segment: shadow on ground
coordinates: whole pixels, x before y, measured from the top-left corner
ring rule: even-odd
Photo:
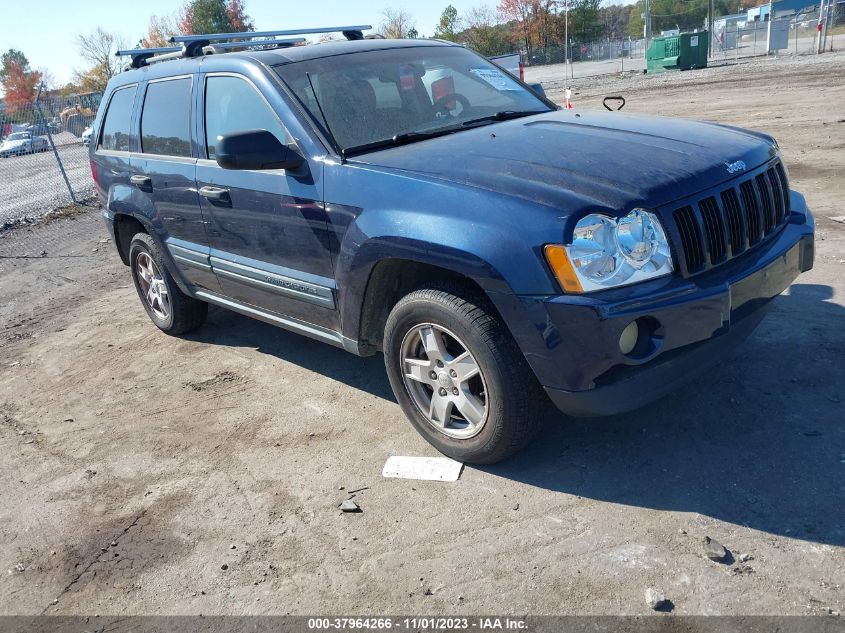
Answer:
[[[696,513],[774,534],[827,544],[845,545],[845,385],[842,360],[845,356],[845,308],[829,301],[833,293],[829,286],[798,284],[777,299],[769,315],[750,339],[738,348],[733,358],[674,394],[630,414],[591,420],[570,420],[550,411],[542,435],[520,454],[501,464],[480,468],[487,473],[545,489],[620,504],[664,510]],[[381,355],[362,359],[329,346],[226,311],[215,310],[196,340],[213,344],[253,348],[394,402]]]
[[[798,284],[778,299],[759,329],[737,350],[733,358],[676,393],[636,412],[602,419],[547,423],[541,440],[507,462],[482,469],[490,473],[546,489],[614,503],[665,510],[697,513],[766,532],[826,544],[845,545],[845,378],[845,308],[830,302],[832,291],[829,286]]]

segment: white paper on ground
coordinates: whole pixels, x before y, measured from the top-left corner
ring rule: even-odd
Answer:
[[[459,478],[463,465],[463,463],[444,457],[390,456],[386,462],[382,473],[384,477],[439,481],[455,481]]]
[[[845,216],[837,216],[833,217],[830,217],[830,219],[840,223],[845,223]]]

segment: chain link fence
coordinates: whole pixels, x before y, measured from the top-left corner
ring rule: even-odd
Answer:
[[[817,53],[820,5],[810,5],[805,9],[791,15],[777,17],[770,23],[768,19],[749,19],[746,15],[717,17],[710,38],[710,53],[708,65],[713,66],[731,63],[737,59],[771,55],[807,55]],[[644,71],[646,67],[646,54],[647,44],[645,39],[621,38],[581,42],[572,41],[568,53],[564,45],[532,48],[530,55],[521,54],[527,68],[536,67],[529,72],[533,81],[545,81],[548,74],[542,67],[563,64],[568,57],[567,77],[580,78],[631,71]],[[838,0],[829,5],[822,20],[825,24],[824,51],[837,50],[845,46],[845,0]]]
[[[98,93],[64,96],[46,94],[39,88],[31,102],[12,104],[6,99],[0,107],[0,230],[38,219],[59,208],[75,204],[91,204],[94,196],[94,187],[88,160],[88,142],[90,138],[90,126],[96,113],[100,97]]]

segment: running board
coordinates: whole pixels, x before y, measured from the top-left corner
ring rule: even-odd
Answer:
[[[288,330],[348,351],[360,356],[359,346],[357,342],[343,336],[339,332],[292,318],[273,314],[252,306],[240,303],[204,290],[198,290],[194,293],[196,298],[207,302]]]

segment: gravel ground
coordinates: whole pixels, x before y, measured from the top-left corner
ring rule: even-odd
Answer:
[[[363,359],[234,314],[212,308],[207,326],[191,337],[174,340],[151,326],[95,212],[0,237],[0,518],[0,614],[484,613],[543,614],[651,614],[645,590],[665,596],[678,614],[827,614],[845,609],[845,378],[845,226],[828,218],[843,215],[845,148],[843,56],[832,56],[655,77],[594,80],[579,86],[576,108],[598,108],[603,94],[622,93],[629,99],[626,110],[713,119],[772,132],[779,138],[794,188],[805,192],[818,218],[816,266],[778,299],[766,320],[729,363],[653,406],[627,415],[580,422],[550,413],[543,435],[518,457],[496,467],[466,467],[456,483],[422,482],[381,478],[382,465],[390,455],[435,455],[404,419],[389,390],[380,357]],[[704,537],[713,538],[729,550],[723,563],[707,558]],[[351,495],[363,512],[343,515],[336,506]]]
[[[0,227],[39,218],[55,208],[72,202],[66,184],[58,167],[54,153],[50,150],[42,153],[0,159]],[[93,187],[87,151],[79,139],[66,131],[53,137],[67,175],[79,202],[93,196]]]

